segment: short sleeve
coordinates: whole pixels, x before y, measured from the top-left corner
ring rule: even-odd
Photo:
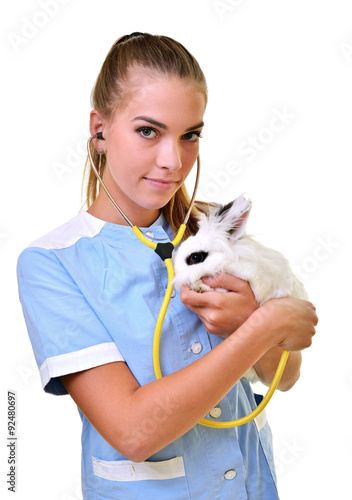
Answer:
[[[115,361],[125,361],[110,335],[54,251],[35,247],[29,247],[21,253],[18,260],[17,273],[20,299],[29,336],[38,366],[43,387],[46,392],[58,395],[68,394],[59,377],[70,373],[74,373]]]

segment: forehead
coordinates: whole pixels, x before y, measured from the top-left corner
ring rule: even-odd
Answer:
[[[127,89],[123,110],[125,114],[151,115],[156,113],[170,119],[175,116],[179,116],[184,115],[186,118],[195,115],[201,119],[205,110],[205,97],[196,84],[188,79],[182,79],[178,76],[161,74],[155,71],[140,69],[134,69],[130,74],[125,84]]]

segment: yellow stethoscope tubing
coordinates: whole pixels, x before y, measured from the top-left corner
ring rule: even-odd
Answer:
[[[217,422],[206,419],[199,420],[199,424],[204,426],[216,428],[230,428],[240,426],[245,424],[249,422],[258,416],[262,412],[269,402],[275,391],[279,383],[286,365],[289,354],[289,351],[284,350],[281,356],[276,372],[269,388],[264,397],[258,406],[250,413],[246,416],[232,421]]]
[[[215,428],[229,428],[239,426],[247,423],[252,420],[262,412],[274,393],[279,383],[286,365],[289,353],[284,349],[277,369],[271,384],[266,394],[260,404],[250,413],[246,416],[236,420],[230,421],[218,422],[202,419],[198,423],[202,425]],[[173,284],[174,272],[171,258],[165,258],[164,260],[168,273],[168,283],[166,292],[158,316],[154,333],[153,346],[153,365],[156,379],[162,378],[160,363],[160,349],[161,333],[165,315],[169,305],[173,290]],[[117,204],[107,189],[94,163],[91,153],[91,142],[97,136],[93,136],[89,138],[87,147],[91,165],[96,176],[101,186],[116,209],[124,219],[138,239],[149,248],[156,250],[157,244],[146,237],[139,228],[132,223]],[[200,161],[198,156],[197,161],[197,175],[193,194],[187,214],[174,239],[171,243],[175,248],[181,241],[185,232],[187,222],[193,206],[199,181]]]
[[[162,378],[162,375],[160,365],[160,349],[161,333],[164,320],[171,298],[173,290],[173,286],[172,282],[174,277],[174,271],[171,258],[166,258],[164,262],[166,266],[168,274],[168,283],[164,298],[159,312],[155,328],[153,340],[153,366],[156,379]],[[148,239],[137,226],[133,226],[131,229],[136,236],[146,245],[154,250],[157,248],[157,244]],[[186,229],[186,224],[182,223],[174,239],[171,243],[175,248],[182,239],[182,238]]]
[[[172,263],[171,259],[166,259],[164,261],[168,271],[168,284],[162,305],[160,309],[156,324],[153,341],[153,363],[154,371],[156,379],[162,378],[162,375],[160,365],[160,344],[162,327],[167,309],[172,295],[173,289],[172,281],[174,277],[174,272]]]
[[[277,369],[270,386],[264,397],[258,406],[250,413],[244,417],[230,421],[217,422],[206,419],[201,419],[198,423],[201,425],[214,428],[230,428],[240,426],[249,422],[258,416],[262,412],[269,402],[273,395],[280,381],[288,359],[289,354],[288,350],[284,350],[281,356]],[[162,375],[160,365],[160,349],[161,331],[165,316],[173,291],[173,286],[172,282],[174,277],[174,271],[171,259],[165,259],[165,263],[168,271],[168,283],[166,292],[164,298],[157,320],[154,334],[153,345],[153,361],[154,371],[156,379],[162,378]]]
[[[139,228],[138,226],[132,226],[131,229],[140,241],[150,248],[154,250],[157,248],[157,244],[145,236]],[[180,242],[181,241],[186,229],[186,224],[182,223],[174,239],[171,243],[175,248]],[[167,260],[171,260],[169,259],[165,259],[165,261]]]

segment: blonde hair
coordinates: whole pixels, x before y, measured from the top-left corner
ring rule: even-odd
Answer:
[[[203,95],[206,105],[207,99],[207,87],[205,77],[197,61],[182,44],[166,36],[153,35],[146,33],[135,33],[119,38],[112,46],[102,66],[91,95],[91,101],[92,107],[100,112],[108,120],[113,118],[115,112],[122,109],[127,104],[130,90],[128,79],[133,68],[139,67],[157,72],[161,75],[176,76],[193,84]],[[185,186],[183,184],[163,209],[164,214],[174,232],[183,221],[189,205],[190,199]],[[89,155],[87,156],[84,179],[87,177],[86,192],[86,202],[88,209],[99,195],[99,184],[90,163]],[[198,209],[202,211],[202,204],[193,209],[187,226],[185,237],[195,233],[197,228],[196,221],[196,216]],[[106,156],[102,155],[100,159],[100,175],[103,176],[106,165]],[[99,153],[92,147],[92,158],[96,166],[99,162]]]

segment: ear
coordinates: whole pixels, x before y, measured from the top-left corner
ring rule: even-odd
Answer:
[[[243,234],[245,230],[245,226],[248,219],[249,214],[251,207],[251,202],[243,197],[242,196],[237,198],[233,201],[219,209],[215,216],[220,218],[220,223],[224,226],[231,236],[237,239]]]
[[[106,120],[104,118],[98,110],[92,110],[90,114],[90,130],[91,136],[95,136],[97,133],[105,131],[104,130],[104,125],[106,124]],[[102,143],[104,148],[104,143],[99,140],[100,139],[95,138],[93,141],[96,148],[97,149],[98,149]]]

